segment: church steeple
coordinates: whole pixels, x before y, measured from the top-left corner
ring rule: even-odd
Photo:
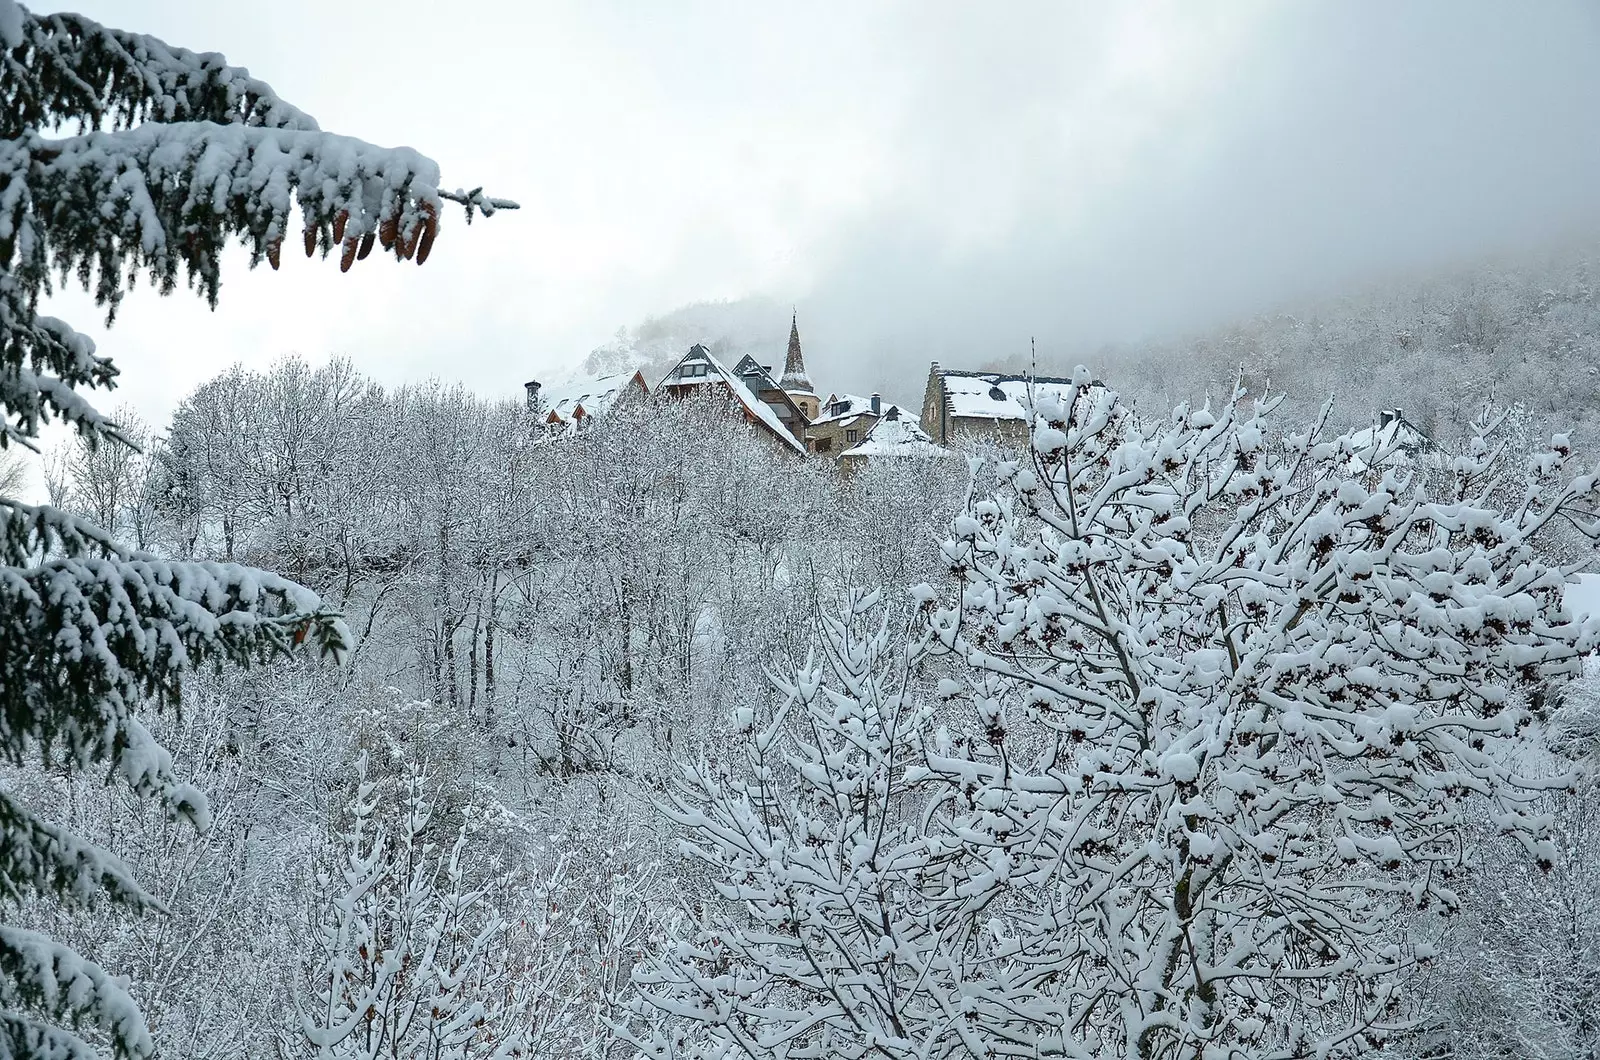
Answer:
[[[793,394],[815,394],[814,389],[804,366],[802,349],[798,331],[796,313],[792,320],[784,374],[780,381],[781,388]]]
[[[778,384],[781,388],[801,411],[808,423],[818,418],[821,403],[805,368],[798,330],[796,313],[792,321],[784,372]]]

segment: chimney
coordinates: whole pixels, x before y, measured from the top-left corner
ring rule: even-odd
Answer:
[[[529,412],[537,411],[539,403],[539,395],[541,387],[541,383],[535,380],[525,382],[526,400],[526,407]]]
[[[875,392],[870,395],[871,412],[875,416],[881,415],[881,398],[879,394]]]
[[[1399,410],[1395,409],[1387,409],[1381,411],[1379,415],[1379,425],[1380,429],[1386,427],[1399,418]]]

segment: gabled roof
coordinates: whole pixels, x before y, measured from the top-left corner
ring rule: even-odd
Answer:
[[[801,454],[806,452],[804,444],[787,429],[772,407],[759,399],[748,387],[741,378],[719,360],[704,345],[696,344],[674,366],[655,388],[657,392],[663,389],[681,391],[708,385],[724,385],[751,418],[757,420],[780,440]],[[706,367],[701,371],[692,371],[702,365]]]
[[[745,354],[732,370],[742,379],[749,380],[757,377],[765,389],[781,389],[767,366],[761,365],[751,354]]]
[[[570,422],[607,413],[626,392],[631,385],[637,383],[641,395],[649,391],[641,372],[626,373],[576,380],[550,389],[540,394],[544,422],[553,424]]]
[[[871,414],[871,398],[846,394],[835,394],[829,396],[828,400],[822,404],[818,418],[812,421],[812,426],[833,423],[838,423],[845,426],[862,416]],[[897,409],[903,417],[905,410],[880,398],[880,416],[886,416],[891,409]],[[835,413],[834,407],[842,404],[844,408]]]
[[[936,368],[935,373],[942,378],[946,401],[951,415],[955,417],[1001,420],[1028,420],[1030,386],[1035,401],[1048,396],[1066,404],[1075,392],[1072,379],[1053,377],[1032,377],[1003,373],[964,371]]]
[[[887,414],[875,424],[861,443],[841,453],[839,459],[854,458],[899,457],[948,458],[956,454],[934,443],[915,421],[897,412],[892,416]]]
[[[1377,423],[1350,434],[1349,441],[1354,453],[1349,462],[1349,470],[1359,474],[1373,467],[1394,467],[1410,465],[1419,457],[1439,453],[1438,447],[1427,434],[1408,421],[1396,410],[1383,410]]]

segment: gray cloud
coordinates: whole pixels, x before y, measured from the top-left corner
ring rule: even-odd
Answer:
[[[1427,268],[1481,253],[1591,232],[1600,216],[1600,128],[1590,118],[1600,100],[1600,24],[1587,4],[1453,4],[1325,5],[1294,24],[1278,18],[1199,91],[1198,105],[1149,130],[1113,183],[1090,187],[1077,200],[1073,164],[1054,141],[998,152],[1006,165],[1041,163],[1016,201],[1006,230],[980,248],[949,254],[941,242],[945,229],[934,212],[887,210],[863,219],[830,245],[802,311],[829,339],[812,347],[839,374],[869,378],[882,374],[881,358],[978,362],[1025,353],[1030,334],[1055,358],[1088,353],[1101,344],[1212,326],[1234,316],[1378,275]],[[928,125],[911,131],[912,155],[935,156],[967,146]],[[1048,100],[1025,94],[1012,102],[1024,115],[1048,109]],[[998,120],[1009,137],[1028,127],[1013,114]]]
[[[206,7],[183,0],[84,0],[69,7],[242,62],[332,129],[383,143],[414,143],[439,159],[449,183],[484,184],[526,208],[469,230],[449,228],[425,270],[380,265],[340,278],[329,263],[293,263],[278,274],[231,272],[216,315],[191,302],[136,297],[101,345],[127,368],[128,397],[158,417],[188,388],[235,359],[258,365],[291,348],[315,358],[342,352],[387,383],[443,374],[490,393],[514,394],[523,379],[573,367],[616,330],[688,303],[735,299],[738,335],[770,313],[772,355],[780,355],[793,302],[820,385],[916,396],[928,358],[971,364],[1019,355],[1035,335],[1048,356],[1067,360],[1104,344],[1188,331],[1361,279],[1592,230],[1600,223],[1600,21],[1587,0],[1508,5],[1478,1],[1201,5],[1164,0],[1122,5],[908,3],[771,6],[480,3],[460,19],[423,0],[352,0],[336,22],[316,0]],[[86,325],[96,314],[66,298],[61,312]],[[694,328],[713,332],[716,314],[696,311]]]

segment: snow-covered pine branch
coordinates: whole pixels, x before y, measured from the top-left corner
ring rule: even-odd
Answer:
[[[427,260],[443,203],[436,164],[410,149],[386,149],[319,131],[314,121],[218,55],[193,53],[70,15],[37,16],[12,0],[0,0],[0,445],[32,446],[44,422],[59,416],[92,444],[128,444],[82,392],[114,385],[116,368],[67,323],[38,314],[39,299],[59,285],[80,284],[114,317],[120,300],[142,271],[163,294],[175,289],[179,274],[215,304],[222,248],[236,238],[275,267],[297,209],[308,255],[338,247],[344,270],[379,245],[403,259]],[[350,640],[343,624],[310,592],[283,578],[231,564],[174,563],[123,550],[109,533],[59,512],[4,500],[0,509],[0,755],[13,764],[37,758],[76,770],[108,765],[111,777],[204,828],[205,798],[175,776],[171,759],[134,714],[146,700],[174,703],[183,672],[203,660],[246,662],[311,639],[325,654],[342,655]],[[118,1055],[145,1057],[154,1049],[137,1009],[111,979],[67,949],[0,927],[0,1042],[8,1056],[78,1056],[90,1050],[66,1031],[33,1022],[36,1015],[99,1026]],[[133,907],[154,905],[114,858],[49,826],[6,796],[6,835],[0,846],[0,896],[49,893],[80,903],[101,888]],[[449,194],[471,214],[515,207],[475,192]]]
[[[1563,571],[1540,562],[1533,540],[1558,519],[1574,518],[1594,501],[1596,476],[1572,474],[1564,445],[1536,455],[1526,497],[1509,513],[1424,499],[1391,471],[1371,488],[1351,478],[1348,442],[1314,429],[1269,445],[1265,417],[1182,407],[1164,422],[1142,422],[1082,371],[1070,404],[1039,403],[1030,460],[1002,467],[1000,491],[967,506],[943,552],[961,587],[953,602],[924,587],[917,595],[927,624],[903,660],[835,623],[824,636],[828,669],[809,666],[781,686],[787,704],[768,724],[750,724],[731,767],[691,769],[673,816],[686,829],[685,850],[716,874],[725,903],[667,945],[637,978],[656,1019],[638,1039],[654,1056],[845,1057],[1345,1057],[1373,1051],[1412,1020],[1404,985],[1429,950],[1390,929],[1407,909],[1455,910],[1465,833],[1480,820],[1511,837],[1540,865],[1552,862],[1551,821],[1539,801],[1570,778],[1529,766],[1533,711],[1547,682],[1569,676],[1600,639],[1600,625],[1574,623],[1562,607]],[[919,676],[938,679],[937,697],[906,698]]]
[[[110,385],[115,370],[63,322],[35,316],[38,297],[52,289],[52,277],[81,283],[113,317],[126,289],[142,271],[164,293],[174,289],[180,273],[214,305],[220,284],[220,250],[237,237],[250,246],[252,267],[264,258],[276,269],[293,212],[299,212],[307,255],[339,248],[341,269],[367,256],[375,246],[420,263],[428,258],[446,196],[472,213],[517,208],[515,203],[468,192],[440,193],[438,166],[410,148],[384,148],[320,131],[309,116],[278,99],[269,87],[214,55],[175,49],[154,38],[110,30],[75,15],[36,16],[11,0],[0,0],[5,85],[0,97],[0,392],[9,416],[7,440],[25,442],[52,413],[93,432],[106,426],[72,390]]]

